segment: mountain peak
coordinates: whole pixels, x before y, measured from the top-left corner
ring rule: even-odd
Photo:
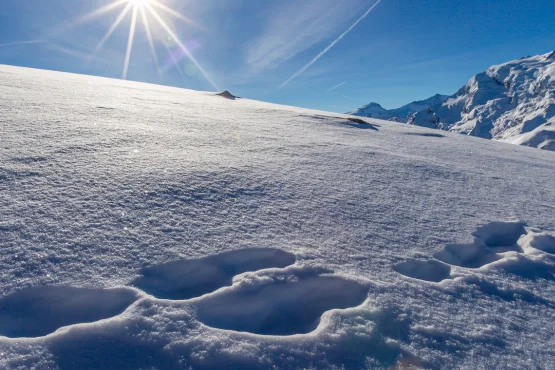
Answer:
[[[370,104],[365,105],[365,108],[377,108],[384,109],[379,103],[373,102],[368,103]]]

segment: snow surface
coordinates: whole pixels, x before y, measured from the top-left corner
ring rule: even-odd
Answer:
[[[423,127],[446,130],[467,135],[555,151],[555,130],[552,126],[555,121],[555,51],[548,54],[522,58],[514,61],[491,67],[486,71],[475,76],[453,96],[449,97],[438,95],[423,101],[410,104],[399,110],[385,110],[375,102],[351,113],[360,116],[393,120]]]
[[[401,124],[288,107],[166,87],[4,66],[0,68],[0,368],[82,369],[125,368],[241,369],[482,368],[555,368],[555,153]]]

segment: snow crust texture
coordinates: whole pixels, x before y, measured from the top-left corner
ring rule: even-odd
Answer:
[[[496,140],[548,150],[555,151],[555,65],[553,53],[524,58],[491,67],[486,71],[475,76],[455,94],[449,97],[437,95],[421,102],[412,103],[397,110],[386,110],[374,103],[353,112],[354,115],[393,120],[430,128],[446,130],[467,135]]]
[[[385,121],[293,108],[240,99],[227,99],[208,93],[83,76],[0,66],[0,369],[396,369],[555,368],[555,160],[554,153]]]

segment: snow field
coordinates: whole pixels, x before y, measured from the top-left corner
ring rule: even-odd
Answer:
[[[0,66],[0,368],[85,369],[111,368],[256,369],[386,369],[411,365],[427,368],[554,368],[555,299],[553,242],[555,202],[555,165],[553,153],[401,124],[268,104],[237,98],[233,100],[205,93],[127,82]],[[469,247],[447,247],[451,242]]]

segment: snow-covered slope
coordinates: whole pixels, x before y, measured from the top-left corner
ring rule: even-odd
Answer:
[[[514,136],[510,136],[506,139],[501,139],[501,141],[506,141],[513,144],[522,145],[539,148],[544,150],[548,150],[555,151],[555,117],[552,118],[546,123],[542,125],[530,132]]]
[[[271,369],[458,368],[555,368],[555,190],[555,153],[371,119],[361,123],[347,116],[217,96],[213,94],[122,81],[0,66],[0,369],[78,369]]]
[[[547,150],[554,150],[553,131],[549,121],[555,117],[555,51],[548,54],[524,58],[492,67],[486,71],[473,77],[469,82],[454,95],[442,101],[431,104],[422,109],[412,109],[406,117],[386,110],[378,115],[371,112],[366,113],[364,107],[353,114],[388,119],[395,116],[398,121],[420,126],[451,131],[467,135],[536,147]],[[547,138],[542,140],[537,138]]]
[[[387,110],[377,103],[371,103],[361,108],[347,114],[349,114],[357,116],[387,120],[399,122],[407,122],[413,114],[426,109],[434,105],[440,104],[448,100],[449,96],[438,94],[425,100],[413,102],[396,109]]]

